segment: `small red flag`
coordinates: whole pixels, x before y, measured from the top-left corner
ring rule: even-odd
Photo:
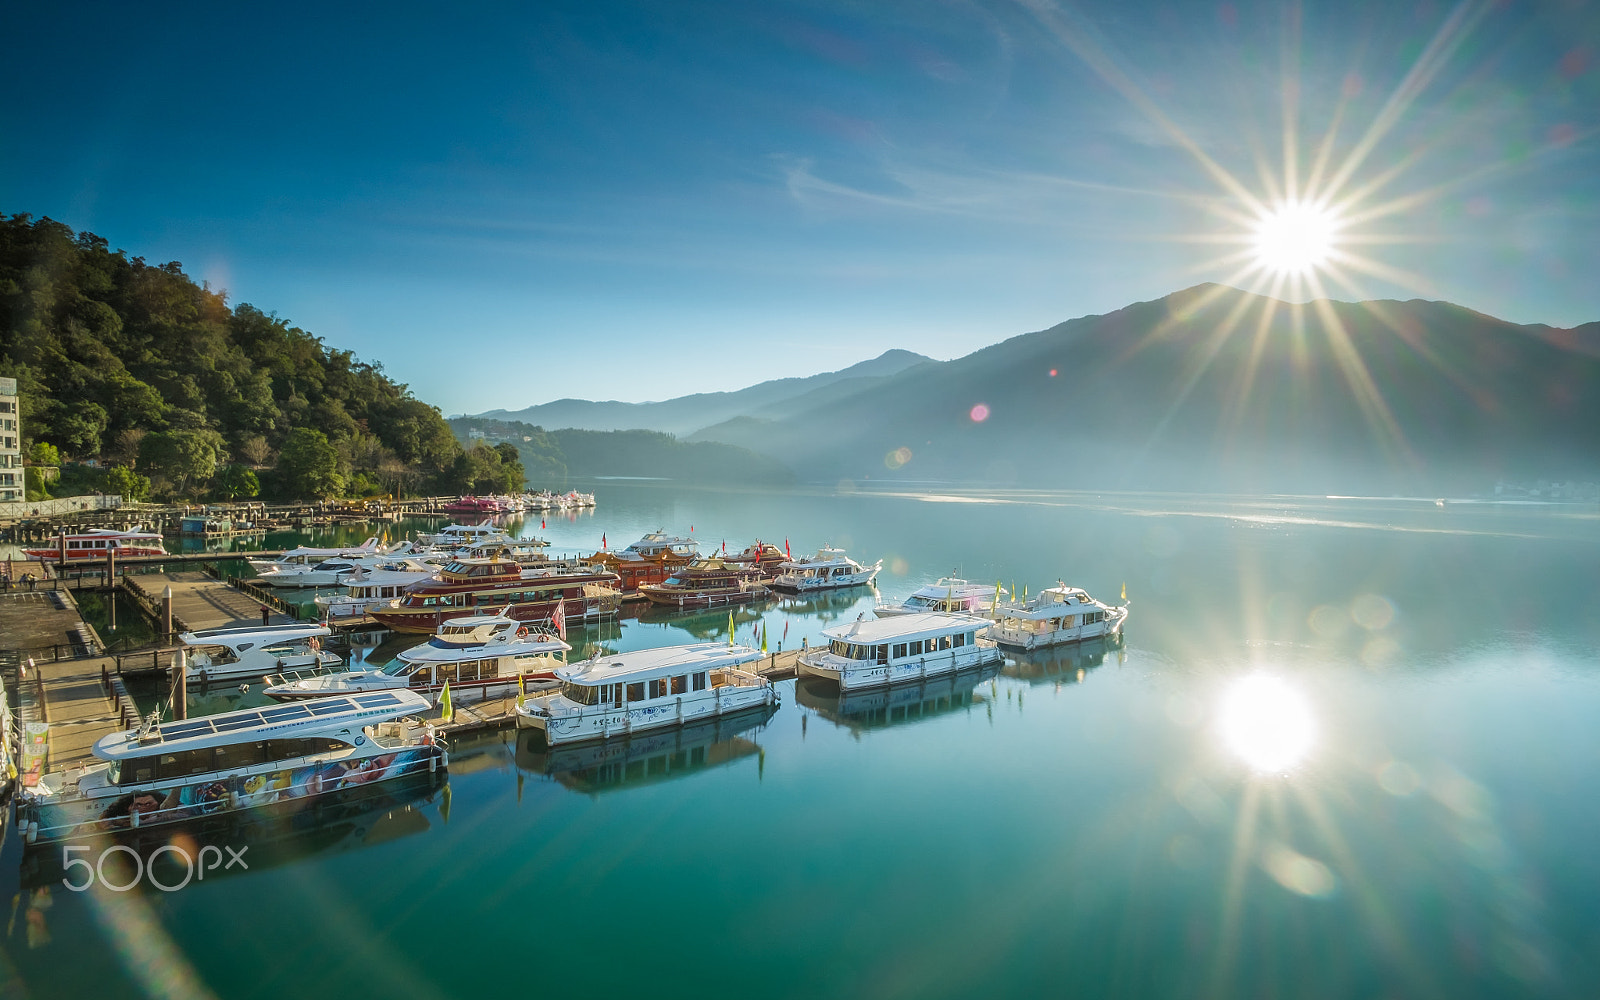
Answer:
[[[792,556],[790,550],[789,540],[786,537],[785,542],[785,551],[786,557],[792,560]]]
[[[545,520],[543,517],[541,520],[541,530],[545,530],[546,526]]]
[[[603,532],[602,539],[602,548],[604,551],[607,547],[606,536]]]

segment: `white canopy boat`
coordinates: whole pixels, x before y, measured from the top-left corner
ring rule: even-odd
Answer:
[[[281,625],[228,627],[183,633],[178,638],[188,648],[186,677],[211,681],[242,678],[254,679],[287,671],[323,671],[343,663],[343,657],[321,648],[322,639],[332,634],[328,627],[314,623],[294,623]]]
[[[346,594],[319,595],[314,598],[323,615],[335,618],[347,618],[362,615],[369,606],[385,603],[403,595],[406,588],[412,584],[431,579],[439,573],[441,567],[413,558],[381,560],[373,568],[359,567],[341,575],[337,582],[346,586]]]
[[[513,540],[506,529],[487,522],[476,525],[450,524],[436,533],[419,533],[417,537],[422,544],[452,551],[461,550],[480,542],[491,541],[509,542]]]
[[[516,694],[520,679],[541,680],[554,678],[571,647],[557,636],[531,629],[526,623],[500,615],[473,615],[446,620],[428,642],[402,651],[393,662],[378,670],[342,672],[290,680],[269,685],[263,692],[277,701],[288,701],[375,690],[407,689],[435,697],[448,682],[454,699],[473,701]]]
[[[880,618],[902,615],[936,612],[988,616],[995,602],[997,593],[1002,600],[1007,594],[1003,589],[970,582],[963,578],[941,578],[934,583],[920,588],[900,604],[879,603],[873,612]]]
[[[1000,645],[1023,651],[1119,634],[1128,613],[1127,606],[1110,606],[1093,599],[1082,589],[1069,587],[1059,582],[1026,602],[1003,603],[994,609],[995,624],[990,629],[989,636]]]
[[[824,546],[815,555],[783,563],[771,586],[777,589],[801,593],[871,584],[882,567],[882,560],[869,567],[847,557],[842,549]]]
[[[719,643],[701,643],[602,656],[555,671],[561,685],[559,693],[531,699],[517,709],[517,727],[541,730],[549,745],[612,737],[719,716],[754,707],[777,704],[777,693],[769,679],[741,667],[764,658],[758,649]]]
[[[1000,661],[1003,655],[993,642],[980,636],[991,623],[969,615],[925,613],[865,619],[823,630],[822,635],[830,641],[828,646],[805,650],[799,658],[798,673],[837,681],[841,691],[920,679]]]
[[[337,586],[343,584],[343,578],[356,571],[375,569],[390,559],[387,555],[376,553],[363,557],[332,557],[315,563],[290,565],[259,573],[256,582],[270,586],[282,588],[308,588]]]
[[[378,537],[368,537],[360,546],[330,547],[319,547],[301,546],[285,552],[275,559],[250,559],[247,563],[260,574],[295,568],[308,568],[332,558],[355,559],[384,554],[380,551]]]
[[[104,763],[48,774],[22,804],[30,838],[57,839],[185,820],[254,807],[304,808],[307,798],[448,766],[444,745],[421,726],[393,721],[429,710],[427,698],[401,689],[307,703],[241,710],[196,719],[157,724],[151,719],[139,728],[105,736],[95,743],[91,752]]]

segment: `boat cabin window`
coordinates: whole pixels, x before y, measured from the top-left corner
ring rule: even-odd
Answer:
[[[886,644],[881,644],[876,647],[876,661],[880,664],[886,664],[888,661],[889,646]]]
[[[970,631],[965,634],[965,638],[966,644],[971,645],[975,644],[976,640],[976,635],[975,631]]]
[[[138,784],[156,781],[178,780],[205,773],[238,771],[279,761],[348,749],[349,745],[341,741],[325,737],[310,737],[258,741],[159,754],[118,762],[108,776],[117,784]]]
[[[945,650],[952,648],[951,643],[951,638],[948,634],[944,636],[940,637],[938,649]]]
[[[645,697],[645,686],[643,682],[636,682],[627,684],[626,694],[628,702],[644,701]]]
[[[966,643],[966,635],[963,633],[954,634],[953,641],[953,645],[956,647],[963,647]]]
[[[600,690],[597,686],[583,685],[568,681],[561,683],[561,694],[568,699],[581,705],[596,705],[600,703]]]
[[[648,693],[650,698],[654,698],[665,697],[669,692],[668,688],[669,678],[659,678],[648,681]]]
[[[919,656],[923,654],[923,642],[919,640],[908,643],[910,647],[909,655],[914,656]]]
[[[908,643],[900,643],[893,646],[892,654],[893,658],[898,659],[908,656]]]
[[[698,691],[705,690],[707,686],[707,677],[705,672],[700,672],[693,675],[693,690]]]
[[[671,694],[682,694],[688,692],[688,675],[682,675],[671,678]]]

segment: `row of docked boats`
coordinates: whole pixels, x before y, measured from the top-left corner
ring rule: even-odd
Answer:
[[[380,670],[325,673],[317,633],[297,625],[187,633],[183,641],[195,649],[190,668],[235,677],[268,662],[293,665],[297,643],[313,673],[301,678],[282,670],[265,692],[279,704],[162,724],[153,717],[136,729],[105,737],[93,747],[101,765],[47,776],[23,803],[30,838],[60,839],[90,832],[183,821],[198,816],[257,807],[302,808],[297,803],[340,790],[448,767],[448,746],[431,728],[416,721],[451,691],[464,700],[527,692],[530,680],[546,689],[518,701],[515,723],[555,747],[693,724],[779,703],[773,682],[755,668],[766,652],[732,643],[702,643],[612,654],[602,652],[570,664],[565,640],[503,613],[456,616],[439,623],[432,638]],[[985,617],[951,607],[884,614],[823,630],[826,645],[803,649],[797,665],[801,676],[830,683],[842,692],[889,687],[993,666],[1002,660],[1002,646],[1024,648],[1119,633],[1128,610],[1096,602],[1080,589],[1057,585],[1030,601],[1006,601],[998,586]],[[957,600],[954,580],[945,581],[945,603]]]

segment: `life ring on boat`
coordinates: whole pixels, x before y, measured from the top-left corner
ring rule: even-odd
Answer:
[[[527,637],[529,633],[529,629],[525,626],[518,626],[517,635],[519,638],[523,638]]]

